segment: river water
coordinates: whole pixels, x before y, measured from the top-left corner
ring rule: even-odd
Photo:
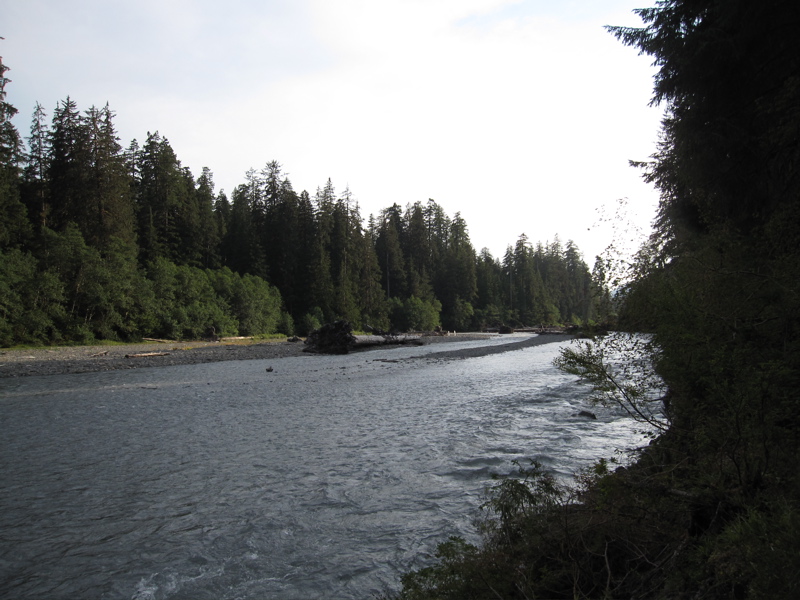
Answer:
[[[586,407],[586,388],[551,366],[561,344],[548,344],[479,358],[438,360],[435,353],[513,339],[499,339],[380,350],[339,356],[316,356],[0,380],[0,598],[151,600],[365,598],[397,588],[400,574],[421,565],[450,534],[475,539],[474,519],[492,475],[512,472],[512,459],[537,458],[563,477],[603,456],[643,443],[630,419],[609,409],[593,408],[597,421],[575,415]]]

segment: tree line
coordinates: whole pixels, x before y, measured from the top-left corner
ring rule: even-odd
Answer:
[[[2,66],[2,138],[0,178],[0,344],[82,342],[100,339],[136,340],[142,337],[195,338],[212,335],[304,334],[333,319],[346,319],[359,328],[390,330],[462,330],[507,324],[513,326],[584,322],[608,318],[601,272],[591,273],[573,241],[531,244],[523,234],[501,259],[473,248],[465,220],[457,213],[451,217],[434,200],[387,208],[365,220],[349,188],[337,194],[330,179],[313,194],[296,192],[278,161],[268,162],[261,171],[251,169],[229,197],[216,189],[210,168],[195,177],[179,160],[168,140],[157,132],[122,148],[114,124],[115,115],[108,105],[81,111],[71,97],[59,102],[51,116],[37,103],[25,143],[10,119],[18,111],[6,101],[7,67]]]

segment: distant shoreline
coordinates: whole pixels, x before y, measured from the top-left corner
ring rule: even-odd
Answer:
[[[311,361],[316,355],[303,352],[304,342],[274,341],[239,343],[191,342],[170,342],[151,342],[117,345],[48,347],[44,348],[0,350],[0,378],[9,378],[71,374],[141,368],[197,364],[235,360],[266,360],[300,356],[308,357]],[[538,345],[568,340],[574,336],[557,334],[536,336],[505,344],[438,352],[429,358],[446,359],[470,358],[505,352]],[[424,345],[492,338],[497,334],[464,333],[455,335],[423,337]],[[371,350],[358,350],[365,353]]]

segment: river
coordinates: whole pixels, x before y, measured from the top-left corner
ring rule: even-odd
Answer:
[[[600,457],[643,443],[630,419],[611,409],[593,408],[597,421],[576,416],[586,405],[587,388],[551,366],[561,344],[549,344],[484,357],[455,360],[436,359],[436,352],[505,342],[500,339],[378,350],[341,356],[312,356],[71,375],[0,380],[0,474],[0,596],[6,598],[151,600],[365,598],[397,588],[400,574],[425,563],[439,542],[454,534],[476,539],[473,523],[492,475],[510,473],[513,459],[537,458],[563,478]]]

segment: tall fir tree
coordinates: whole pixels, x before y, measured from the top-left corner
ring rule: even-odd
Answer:
[[[88,163],[87,186],[85,199],[86,205],[79,211],[86,215],[77,222],[84,222],[82,232],[88,244],[103,251],[110,250],[113,237],[133,249],[136,240],[134,211],[127,165],[113,123],[114,114],[107,105],[102,109],[90,108],[86,113],[83,124],[88,130]]]
[[[88,199],[91,158],[90,151],[89,129],[84,124],[75,101],[69,97],[60,102],[54,111],[50,135],[51,158],[48,167],[48,179],[50,204],[51,228],[57,231],[63,231],[69,223],[74,223],[82,233],[88,231],[92,220],[88,209],[89,203]]]
[[[6,86],[10,81],[5,75],[9,69],[2,61],[0,56],[0,249],[20,246],[29,235],[29,227],[27,219],[27,212],[20,196],[21,164],[24,158],[22,141],[17,130],[11,120],[18,110],[6,100]]]
[[[450,229],[443,270],[438,276],[434,283],[437,298],[442,302],[442,316],[443,324],[446,328],[462,330],[469,326],[473,313],[472,303],[477,292],[476,281],[476,259],[475,252],[469,237],[466,221],[461,217],[460,213],[456,213],[450,224]]]
[[[150,134],[138,155],[139,180],[136,197],[136,214],[140,251],[140,260],[144,263],[162,257],[180,264],[200,265],[202,261],[202,236],[200,232],[200,219],[193,179],[190,172],[182,167],[168,140],[157,132]]]
[[[213,174],[208,167],[204,167],[201,176],[196,180],[195,195],[198,215],[197,238],[197,243],[199,254],[199,267],[215,269],[221,267],[221,260],[219,255],[220,239],[220,224],[214,213],[216,201],[214,190]]]
[[[45,109],[37,102],[34,109],[30,129],[30,135],[27,139],[29,150],[23,178],[23,196],[33,227],[38,231],[49,225],[48,220],[50,210],[48,182],[49,165],[51,152],[49,127],[47,123],[47,115]]]
[[[405,261],[402,250],[401,241],[403,230],[402,211],[398,205],[394,204],[393,206],[383,211],[381,217],[381,221],[375,246],[382,272],[383,287],[386,292],[387,298],[406,298],[406,272]]]

